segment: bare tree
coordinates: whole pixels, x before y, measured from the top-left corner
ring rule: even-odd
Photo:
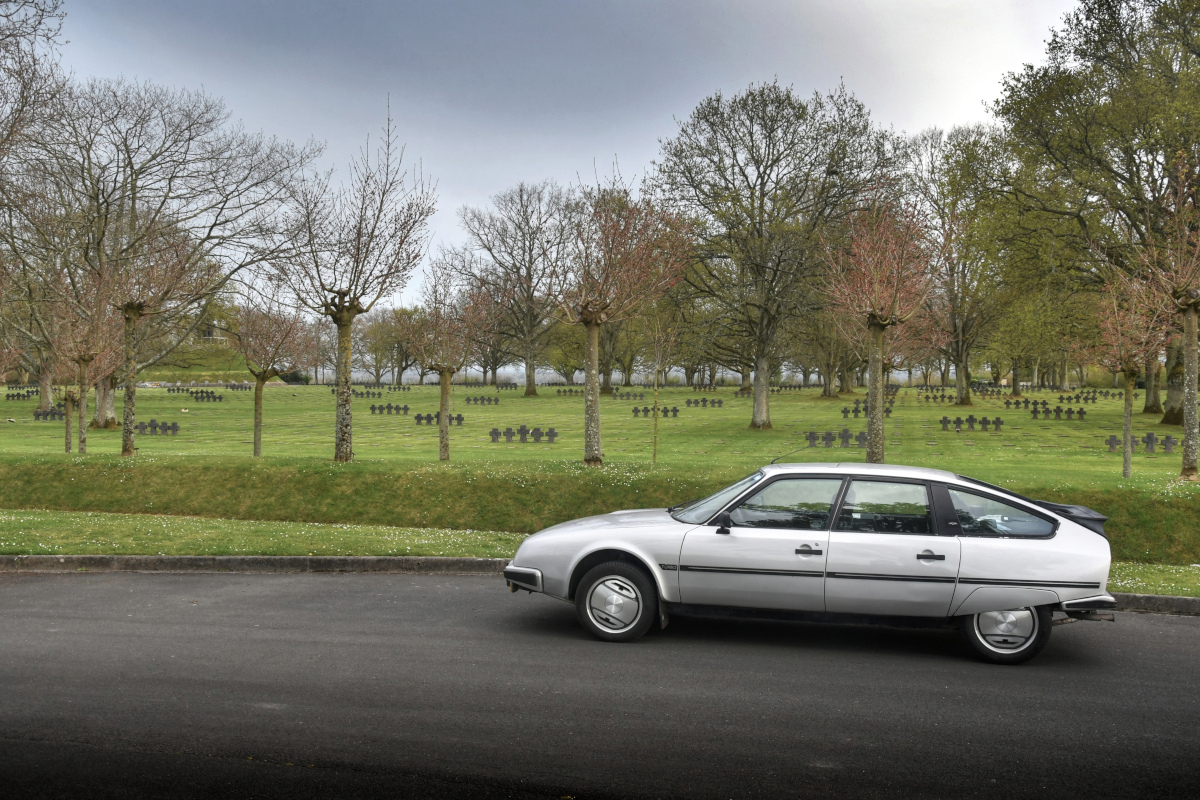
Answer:
[[[599,381],[599,336],[601,325],[626,319],[647,302],[652,301],[678,282],[691,252],[691,229],[680,219],[655,207],[647,198],[637,198],[616,173],[608,183],[582,189],[573,217],[573,252],[565,264],[558,304],[564,321],[585,327],[585,375],[584,464],[599,466],[602,462]]]
[[[91,273],[111,290],[112,303],[123,317],[124,361],[121,371],[125,387],[122,455],[133,456],[137,374],[172,353],[205,317],[205,310],[234,274],[271,257],[277,248],[277,213],[295,175],[318,151],[313,146],[300,149],[232,126],[222,102],[199,93],[123,81],[92,81],[64,89],[56,98],[53,119],[13,151],[3,188],[10,220],[5,235],[9,251],[18,257],[55,237],[70,239],[73,270]],[[46,204],[61,211],[53,216],[39,212]]]
[[[487,258],[468,263],[477,271],[472,277],[495,297],[504,299],[503,313],[497,319],[497,332],[512,339],[519,355],[524,360],[526,379],[525,396],[536,396],[536,362],[552,324],[557,290],[555,282],[561,275],[570,244],[570,227],[566,220],[569,194],[550,181],[537,184],[521,184],[492,198],[492,209],[462,208],[459,215],[472,247]]]
[[[427,369],[438,374],[440,391],[439,414],[439,460],[449,460],[449,427],[451,380],[467,363],[473,351],[478,333],[488,322],[486,318],[487,305],[471,295],[469,285],[464,283],[462,276],[471,274],[468,266],[462,262],[472,258],[470,253],[459,250],[443,250],[427,270],[422,289],[424,313],[419,320],[413,343],[419,361]]]
[[[884,201],[861,210],[851,219],[845,247],[829,249],[830,274],[826,285],[834,306],[866,323],[869,349],[867,462],[884,463],[884,334],[887,328],[907,321],[921,310],[930,287],[929,252],[924,231],[912,210]]]
[[[253,456],[262,456],[262,415],[263,393],[266,383],[273,378],[291,371],[299,366],[311,345],[306,341],[308,331],[300,309],[284,301],[277,286],[268,281],[260,287],[247,287],[236,321],[235,346],[245,361],[248,370],[255,378],[254,407]]]
[[[685,214],[699,220],[704,229],[696,263],[685,277],[694,290],[720,307],[723,330],[712,341],[730,346],[722,359],[727,363],[749,361],[753,368],[754,398],[751,429],[770,428],[769,385],[772,358],[778,358],[777,337],[789,318],[814,310],[815,286],[821,267],[820,236],[827,226],[850,212],[863,193],[894,161],[888,137],[872,125],[866,108],[843,88],[802,100],[789,88],[772,83],[755,85],[730,98],[720,94],[704,99],[681,125],[676,137],[663,143],[658,178],[663,192]]]
[[[1100,338],[1098,355],[1102,364],[1112,371],[1123,374],[1125,382],[1124,395],[1122,475],[1127,478],[1131,477],[1132,433],[1132,404],[1136,382],[1147,354],[1156,353],[1162,348],[1164,340],[1164,317],[1162,300],[1146,276],[1132,276],[1124,272],[1115,271],[1103,288],[1100,311]]]
[[[359,315],[369,312],[381,300],[402,291],[424,255],[428,238],[428,225],[436,204],[434,189],[418,172],[411,180],[403,165],[403,148],[398,144],[396,130],[389,115],[373,158],[368,145],[351,164],[349,183],[335,188],[329,184],[329,175],[307,177],[295,191],[290,251],[274,261],[279,275],[288,283],[303,305],[329,318],[337,329],[335,461],[353,460],[352,435],[351,384],[353,323]]]

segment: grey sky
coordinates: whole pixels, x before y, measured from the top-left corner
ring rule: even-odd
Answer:
[[[506,0],[502,2],[347,0],[336,2],[240,0],[67,0],[65,64],[80,77],[126,75],[177,86],[200,87],[222,97],[248,126],[298,141],[312,137],[326,143],[329,161],[342,165],[383,122],[388,94],[408,153],[438,184],[440,200],[434,242],[459,240],[455,211],[464,203],[481,204],[491,195],[517,182],[553,178],[565,183],[606,170],[616,156],[626,176],[641,174],[675,126],[702,98],[718,90],[730,93],[775,77],[804,93],[831,88],[841,79],[871,110],[876,122],[909,132],[986,119],[984,103],[996,98],[1002,73],[1041,59],[1048,31],[1073,4],[1067,0],[794,0],[573,2],[569,0]]]

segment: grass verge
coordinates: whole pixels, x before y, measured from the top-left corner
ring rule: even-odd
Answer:
[[[80,457],[47,456],[0,461],[0,508],[174,515],[230,519],[461,530],[506,531],[527,534],[565,520],[626,508],[664,507],[707,494],[745,475],[748,469],[731,466],[698,470],[625,462],[592,469],[573,461],[427,464],[409,467],[386,461],[339,464],[311,459],[262,459],[210,456],[144,456],[126,460],[107,455]],[[1035,498],[1090,506],[1110,516],[1106,525],[1115,560],[1178,565],[1200,563],[1200,493],[1165,480],[1119,489],[1009,480],[1009,488]]]
[[[0,511],[0,555],[69,555],[250,555],[389,556],[512,557],[525,535],[490,531],[389,527],[365,525],[271,522],[160,515],[29,511]]]
[[[386,526],[254,521],[178,516],[88,512],[0,511],[0,555],[48,554],[183,555],[309,555],[376,556],[400,555],[511,558],[526,535],[496,531],[390,527]],[[1200,597],[1200,564],[1182,565],[1150,564],[1114,561],[1108,586],[1109,591]]]

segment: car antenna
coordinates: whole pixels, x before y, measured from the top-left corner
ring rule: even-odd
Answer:
[[[806,448],[801,448],[782,454],[771,461],[770,464],[775,464],[779,459],[792,454]]]

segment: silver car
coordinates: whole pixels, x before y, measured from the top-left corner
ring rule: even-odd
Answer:
[[[620,511],[558,524],[527,538],[503,573],[511,591],[541,592],[574,603],[582,626],[599,639],[618,642],[637,640],[655,624],[665,627],[671,613],[782,617],[823,621],[958,625],[970,647],[986,660],[1007,665],[1026,661],[1044,648],[1053,624],[1078,620],[1112,620],[1116,600],[1105,592],[1111,557],[1101,515],[1089,509],[1030,500],[995,486],[944,471],[900,466],[825,463],[770,465],[706,498],[671,508]]]

